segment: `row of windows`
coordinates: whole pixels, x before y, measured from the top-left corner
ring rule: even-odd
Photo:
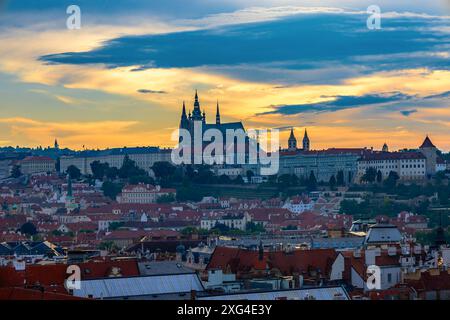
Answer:
[[[423,163],[426,161],[423,159],[398,159],[396,160],[377,160],[361,161],[362,164],[377,164],[392,163],[396,163],[400,161],[400,162],[405,163]]]

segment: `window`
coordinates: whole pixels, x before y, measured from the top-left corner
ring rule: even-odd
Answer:
[[[388,283],[391,283],[392,281],[392,274],[390,273],[387,274],[387,279]]]

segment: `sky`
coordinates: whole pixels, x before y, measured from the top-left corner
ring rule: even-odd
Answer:
[[[201,105],[210,123],[215,120],[216,100],[220,103],[222,121],[243,121],[246,128],[280,128],[281,145],[286,145],[291,126],[300,141],[306,127],[314,149],[337,147],[373,147],[379,150],[385,141],[392,150],[418,147],[427,133],[439,149],[450,152],[450,0],[409,1],[373,0],[368,1],[304,0],[126,0],[0,0],[0,146],[49,146],[57,138],[60,146],[77,149],[157,145],[171,148],[171,133],[178,128],[183,100],[192,110],[195,89],[198,89]],[[67,6],[77,4],[81,10],[81,30],[71,30],[66,27]],[[380,29],[369,29],[367,7],[376,4],[382,12]]]

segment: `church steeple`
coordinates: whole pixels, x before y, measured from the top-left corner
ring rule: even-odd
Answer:
[[[192,115],[192,119],[195,121],[201,121],[203,120],[202,113],[200,109],[200,105],[198,95],[197,89],[195,93],[194,109]]]
[[[290,137],[289,135],[288,144],[288,150],[291,151],[296,151],[297,149],[297,139],[295,138],[293,128],[291,128]]]
[[[185,103],[183,100],[182,116],[181,114],[180,128],[187,129],[189,127],[188,118],[186,112]]]
[[[303,150],[305,151],[309,151],[310,149],[310,142],[307,132],[306,127],[305,129],[303,141]]]
[[[183,101],[182,117],[182,119],[183,119],[187,118],[186,114],[185,101]]]
[[[219,102],[217,101],[216,117],[216,124],[219,125],[221,121],[220,120],[220,115],[219,106]]]

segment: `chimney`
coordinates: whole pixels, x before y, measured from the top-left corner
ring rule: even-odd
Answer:
[[[191,290],[191,300],[196,300],[196,290]]]

